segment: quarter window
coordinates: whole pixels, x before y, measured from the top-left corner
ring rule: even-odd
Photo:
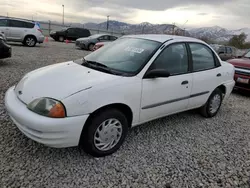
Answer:
[[[193,63],[193,70],[195,71],[199,71],[214,68],[215,66],[215,62],[213,53],[209,48],[202,44],[192,43],[190,44],[189,44],[191,51]]]
[[[0,27],[6,27],[7,25],[7,20],[5,19],[1,19],[0,22]]]
[[[187,52],[185,44],[177,43],[179,44],[173,44],[169,46],[165,49],[161,53],[150,67],[149,69],[151,70],[156,69],[163,69],[167,70],[170,74],[171,75],[181,74],[189,72],[188,71],[188,59]]]

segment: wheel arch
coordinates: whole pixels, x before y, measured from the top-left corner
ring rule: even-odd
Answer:
[[[27,34],[27,36],[26,34],[23,40],[23,42],[25,42],[28,36],[29,37],[34,37],[37,43],[37,37],[35,35],[31,34]]]

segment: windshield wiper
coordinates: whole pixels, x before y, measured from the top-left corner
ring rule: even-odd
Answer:
[[[85,65],[95,69],[101,71],[112,74],[116,75],[120,75],[122,74],[115,71],[112,70],[112,69],[105,65],[101,63],[95,61],[91,61],[85,60],[83,57],[82,61],[83,61],[82,65]]]

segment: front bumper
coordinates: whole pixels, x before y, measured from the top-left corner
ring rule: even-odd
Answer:
[[[75,45],[77,48],[86,49],[87,45],[86,47],[85,43],[81,43],[80,41],[76,41],[75,44]]]
[[[73,117],[61,118],[50,118],[39,115],[29,110],[24,103],[21,102],[17,97],[14,90],[14,87],[12,87],[6,92],[5,99],[5,105],[10,117],[22,133],[28,137],[35,141],[51,147],[55,147],[58,148],[76,146],[78,145],[83,127],[88,117],[88,115],[77,116]]]
[[[247,90],[245,91],[250,91],[250,75],[248,76],[249,75],[235,74],[234,78],[236,83],[235,86],[236,89]],[[241,83],[237,81],[239,79],[237,78],[249,79],[249,82],[247,83]]]

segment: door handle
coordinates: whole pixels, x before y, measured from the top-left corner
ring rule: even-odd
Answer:
[[[185,85],[189,83],[187,80],[185,82],[184,80],[181,84],[181,85]]]
[[[217,77],[221,77],[221,73],[219,73],[218,72]]]

